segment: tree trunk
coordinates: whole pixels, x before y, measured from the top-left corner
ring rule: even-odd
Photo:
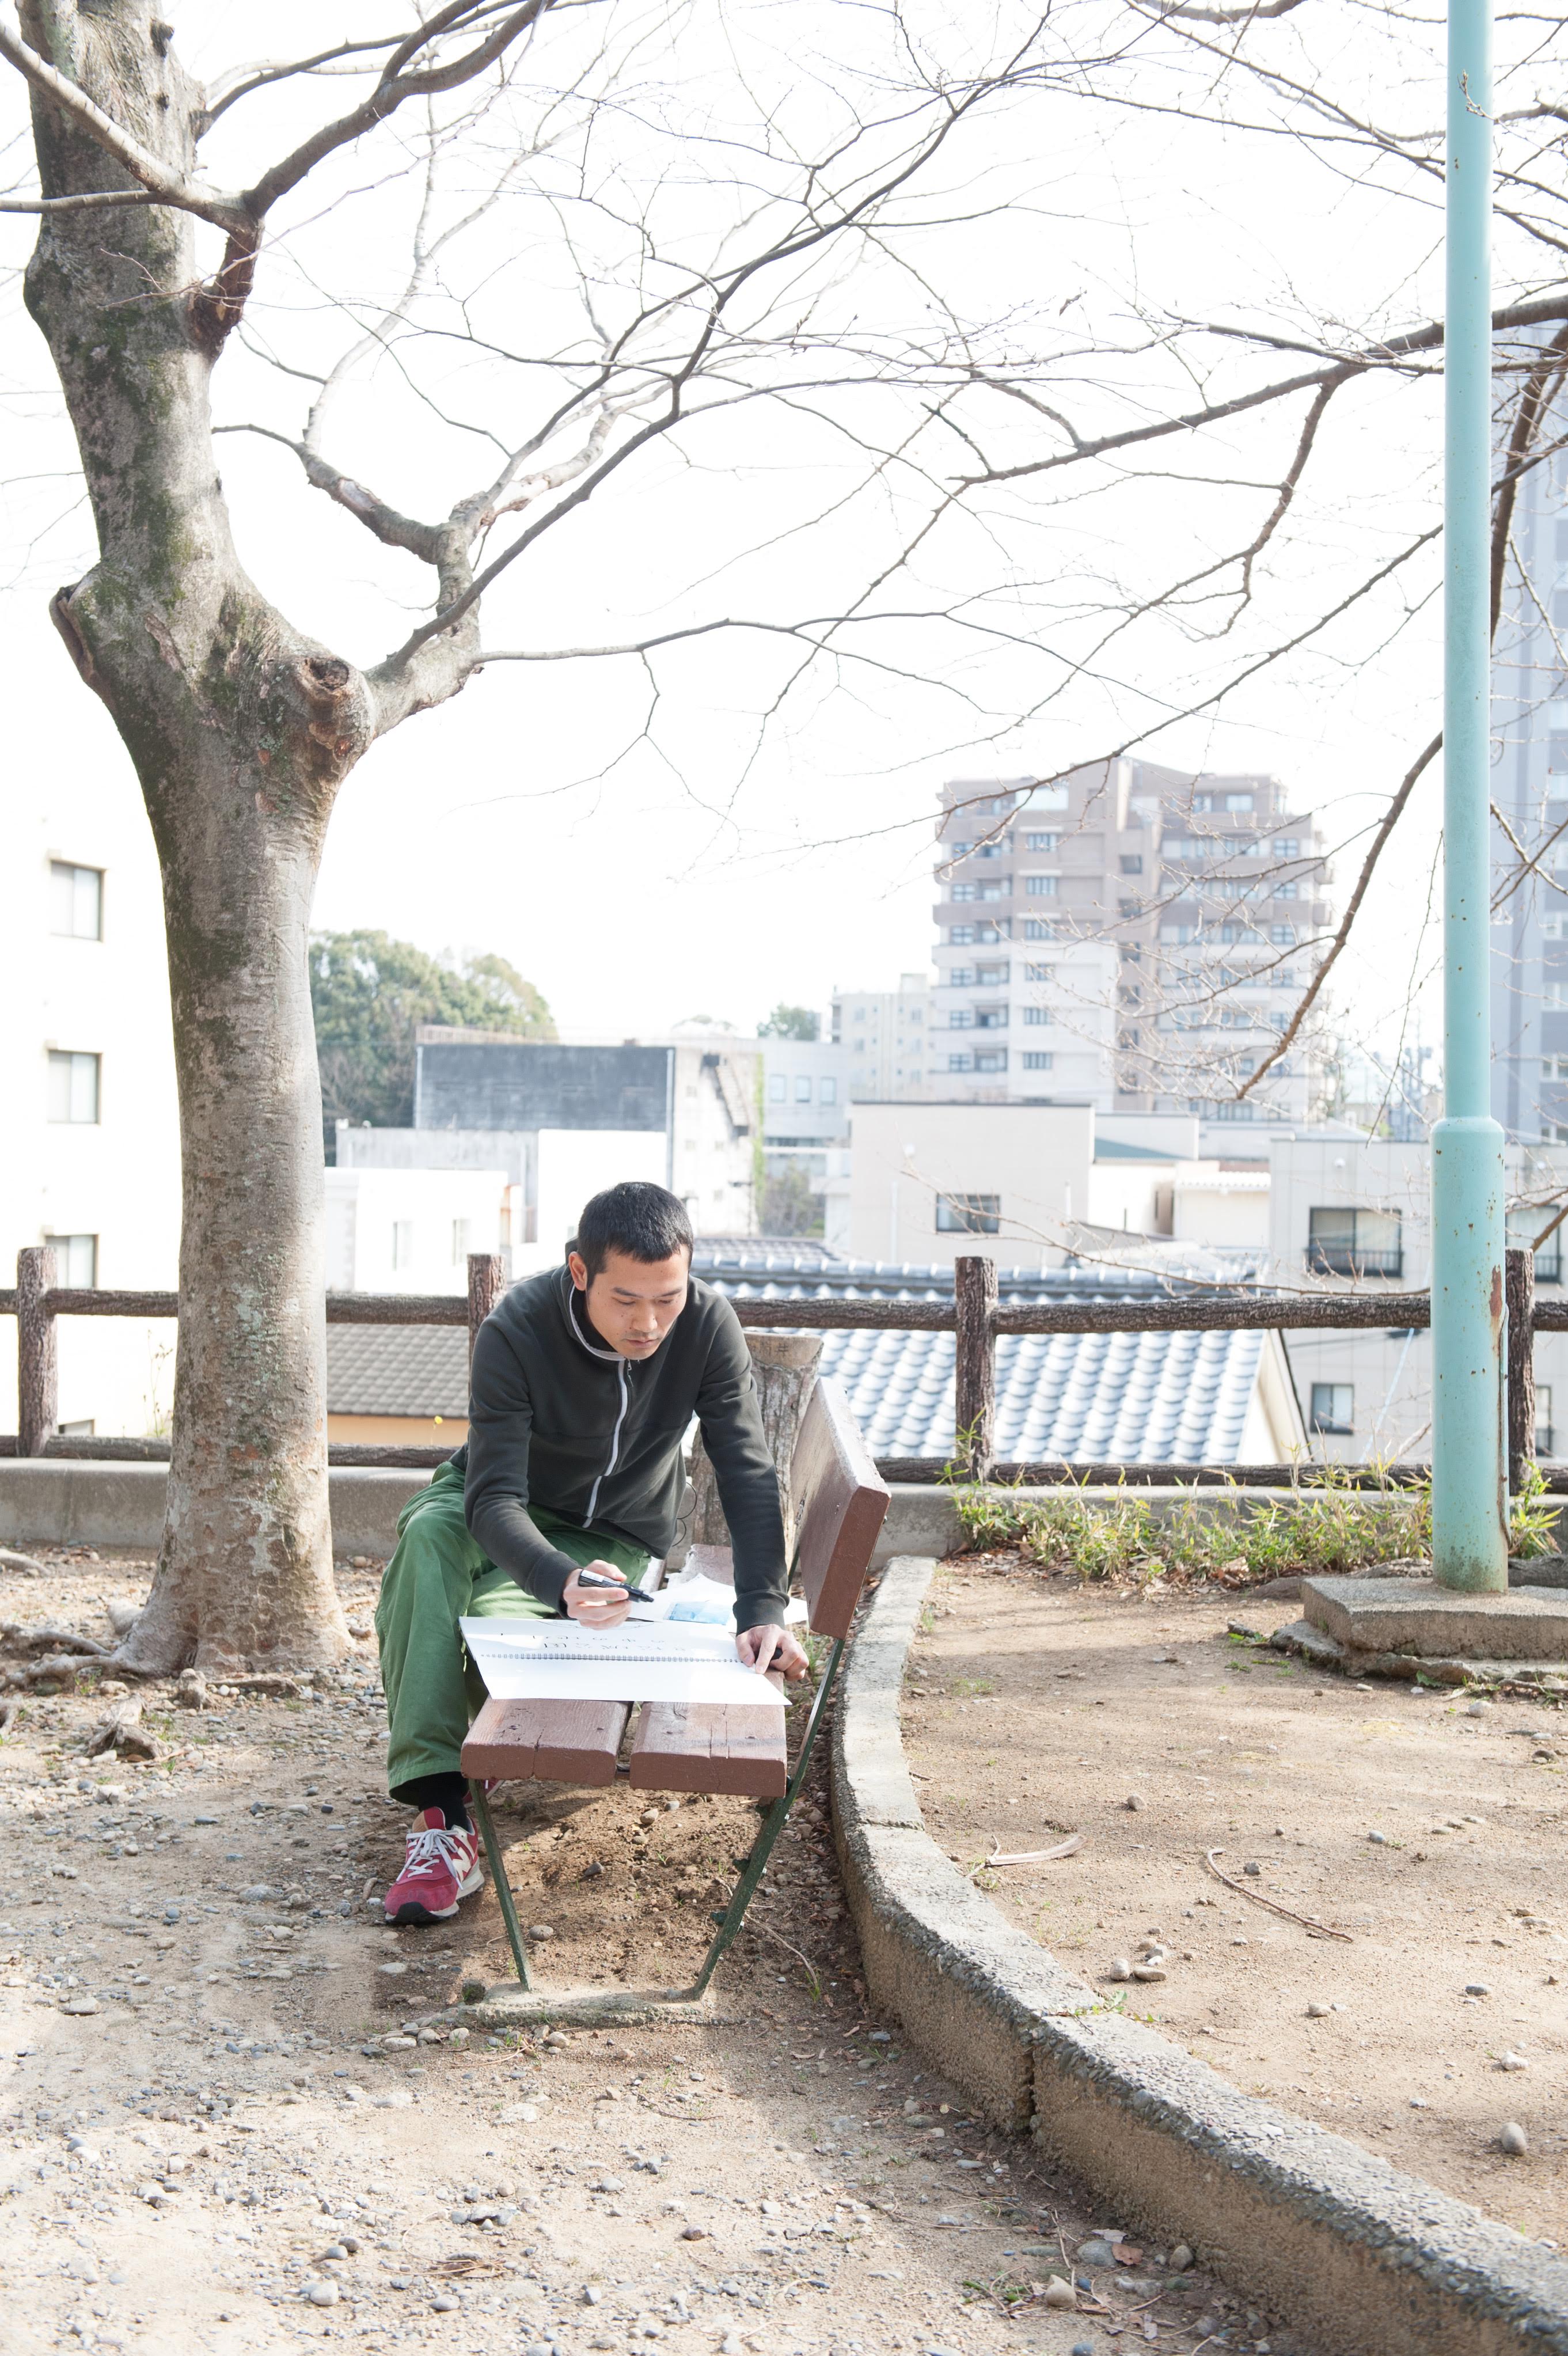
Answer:
[[[192,1660],[210,1669],[304,1665],[340,1657],[348,1640],[334,1589],[325,1481],[324,1205],[319,1098],[306,967],[308,914],[325,830],[337,786],[377,731],[371,686],[347,663],[295,632],[250,582],[236,553],[212,453],[208,400],[211,362],[191,295],[199,282],[188,215],[144,205],[133,209],[46,216],[27,277],[27,307],[50,345],[77,436],[99,539],[99,562],[53,600],[52,614],[81,674],[109,708],[138,773],[163,872],[184,1167],[179,1324],[167,1519],[154,1592],[123,1656],[126,1667],[164,1674]],[[159,155],[189,166],[196,91],[145,0],[99,0],[90,16],[32,3],[24,19],[29,42]],[[103,151],[34,96],[35,133],[46,197],[133,184]]]
[[[794,1533],[789,1479],[792,1458],[802,1416],[816,1383],[822,1337],[805,1333],[752,1333],[747,1335],[760,1398],[763,1428],[778,1473],[784,1521],[786,1553],[793,1548]],[[699,1436],[693,1450],[689,1470],[694,1496],[688,1531],[683,1527],[682,1561],[690,1544],[730,1546],[731,1536],[719,1498],[713,1468]]]

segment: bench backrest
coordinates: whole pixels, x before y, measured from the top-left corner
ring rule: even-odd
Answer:
[[[790,1488],[796,1536],[796,1558],[812,1631],[837,1639],[848,1634],[865,1575],[891,1501],[891,1490],[879,1474],[839,1385],[827,1378],[817,1380],[801,1420],[791,1462]]]

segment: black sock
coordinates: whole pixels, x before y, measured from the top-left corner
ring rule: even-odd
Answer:
[[[470,1829],[470,1821],[467,1810],[467,1785],[465,1777],[461,1772],[445,1772],[414,1779],[398,1787],[390,1796],[421,1813],[432,1806],[442,1808],[447,1827]]]

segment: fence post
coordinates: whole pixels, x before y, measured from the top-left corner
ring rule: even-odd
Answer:
[[[503,1259],[497,1255],[472,1253],[467,1256],[467,1290],[469,1355],[471,1360],[479,1328],[507,1288]]]
[[[57,1254],[52,1245],[20,1248],[16,1262],[18,1378],[18,1454],[23,1457],[41,1456],[59,1422],[57,1330],[55,1317],[44,1307],[44,1297],[57,1283]]]
[[[987,1480],[992,1469],[995,1436],[996,1349],[994,1316],[997,1302],[997,1262],[987,1257],[965,1256],[955,1260],[955,1293],[956,1320],[955,1394],[957,1444],[955,1460],[971,1480]]]
[[[1505,1257],[1505,1294],[1507,1326],[1508,1484],[1510,1494],[1517,1495],[1522,1484],[1524,1464],[1535,1458],[1534,1432],[1536,1414],[1533,1354],[1535,1307],[1534,1253],[1528,1248],[1509,1248]]]

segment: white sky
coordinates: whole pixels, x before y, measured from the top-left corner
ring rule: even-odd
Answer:
[[[1124,485],[1062,476],[976,503],[934,532],[894,603],[976,596],[1017,636],[1011,649],[891,620],[863,640],[890,669],[818,674],[759,740],[755,717],[782,680],[781,641],[720,634],[665,659],[654,742],[639,741],[649,679],[636,661],[499,664],[377,746],[347,782],[334,818],[315,906],[320,926],[380,927],[426,947],[497,949],[540,987],[566,1033],[645,1031],[698,1012],[751,1025],[779,998],[823,1006],[834,984],[878,988],[930,959],[930,816],[944,776],[1017,776],[1087,758],[1214,681],[1226,651],[1264,635],[1248,616],[1218,648],[1163,626],[1093,654],[1092,601],[1189,573],[1263,519],[1302,410],[1236,431],[1221,451],[1176,444]],[[1348,337],[1432,316],[1439,295],[1439,191],[1381,193],[1357,156],[1162,112],[1178,88],[1158,53],[1117,78],[1139,112],[1046,91],[1010,101],[941,171],[942,205],[981,216],[924,232],[911,250],[923,276],[992,332],[987,347],[1051,358],[1057,398],[1093,433],[1195,395],[1168,355],[1082,370],[1069,344],[1137,333],[1135,317],[1253,320],[1300,334],[1329,320]],[[485,616],[488,647],[598,644],[718,614],[800,616],[837,611],[921,512],[914,472],[892,468],[867,493],[865,449],[911,427],[916,405],[862,373],[841,399],[750,403],[634,462],[506,578]],[[804,145],[833,126],[844,41],[844,89],[896,63],[880,12],[705,0],[687,12],[613,0],[541,34],[535,78],[562,73],[589,20],[622,42],[641,27],[634,104],[599,124],[591,157],[602,182],[648,200],[667,251],[703,252],[732,203],[711,169],[764,103]],[[1276,770],[1334,839],[1358,837],[1436,723],[1440,689],[1435,554],[1395,592],[1285,675],[1270,670],[1218,720],[1188,720],[1147,739],[1153,760]],[[127,763],[45,620],[45,597],[92,557],[44,347],[13,300],[0,367],[11,422],[1,590],[13,776],[63,763]],[[1385,380],[1330,412],[1291,550],[1264,582],[1270,631],[1305,617],[1435,516],[1440,436],[1438,390]],[[411,117],[284,209],[251,312],[254,343],[305,368],[333,357],[400,279],[414,201]],[[375,660],[421,613],[426,576],[307,487],[288,451],[238,434],[219,444],[243,559],[296,622],[358,661]],[[426,512],[495,466],[475,421],[504,434],[537,415],[549,375],[465,349],[451,337],[361,371],[331,423],[327,454],[399,504]],[[443,282],[491,338],[537,361],[578,330],[562,224],[591,252],[602,308],[619,318],[631,248],[604,218],[524,191],[462,247]],[[1433,772],[1372,899],[1335,994],[1351,1036],[1388,1044],[1417,971],[1441,782]],[[1318,66],[1349,101],[1416,124],[1436,108],[1430,42],[1349,8],[1315,22]],[[888,349],[930,329],[917,278],[877,257],[812,289],[840,337]],[[214,137],[208,170],[236,181],[342,102],[351,84],[296,85],[235,109]],[[216,412],[297,434],[309,391],[236,348],[219,369]],[[233,0],[173,7],[180,54],[207,75],[251,55],[255,11]],[[282,4],[267,11],[273,55],[385,24],[387,6]],[[449,161],[445,219],[503,158],[532,102],[526,91]],[[1058,445],[1036,415],[998,400],[963,411],[1012,462]],[[1128,16],[1107,0],[1059,19],[1064,42],[1125,33]],[[1188,75],[1184,102],[1256,112],[1260,101],[1232,80]],[[973,463],[959,437],[925,424],[924,463],[954,479]],[[991,32],[954,33],[932,6],[932,38],[957,67]],[[25,262],[32,225],[0,222],[0,257]],[[1204,354],[1227,389],[1240,363],[1214,342]],[[1360,862],[1360,841],[1337,862],[1341,892]],[[0,129],[23,132],[14,86]]]

